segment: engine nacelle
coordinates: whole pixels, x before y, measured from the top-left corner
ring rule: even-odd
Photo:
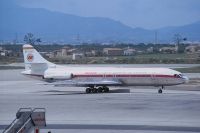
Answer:
[[[44,74],[44,79],[63,79],[64,81],[64,79],[68,80],[72,78],[74,76],[72,75],[74,74],[63,71],[52,70],[50,69],[51,70],[46,70]]]

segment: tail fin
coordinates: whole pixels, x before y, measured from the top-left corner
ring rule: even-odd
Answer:
[[[35,48],[34,50],[34,47],[28,44],[24,44],[26,45],[23,45],[23,52],[25,67],[25,72],[28,72],[30,74],[34,74],[43,75],[45,70],[49,68],[50,67],[55,67],[55,64],[52,63],[43,58],[40,54],[40,52],[39,54]]]

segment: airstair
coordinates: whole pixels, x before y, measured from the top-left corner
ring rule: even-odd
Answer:
[[[13,121],[3,132],[4,133],[30,133],[35,129],[36,129],[35,132],[39,132],[39,128],[42,127],[46,126],[45,112],[46,112],[44,108],[33,108],[35,109],[29,108],[20,108],[16,114],[16,117]]]

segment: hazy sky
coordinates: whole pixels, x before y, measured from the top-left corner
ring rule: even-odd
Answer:
[[[145,28],[150,29],[158,28],[168,26],[175,26],[188,24],[193,22],[200,21],[200,0],[17,0],[17,3],[25,7],[44,8],[52,11],[56,11],[70,14],[74,14],[79,16],[94,17],[105,17],[114,19],[119,21],[132,27],[141,27]]]

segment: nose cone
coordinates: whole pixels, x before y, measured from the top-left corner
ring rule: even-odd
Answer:
[[[189,82],[189,78],[186,76],[181,77],[183,78],[184,82],[184,83],[188,83]]]

